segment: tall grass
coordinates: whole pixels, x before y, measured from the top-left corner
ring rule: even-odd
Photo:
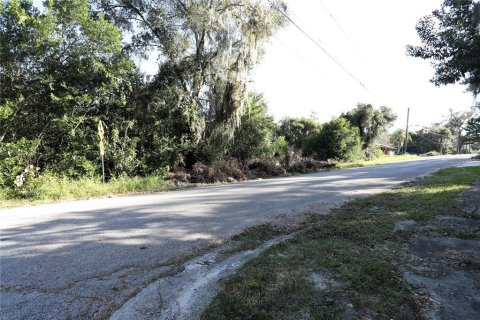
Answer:
[[[20,205],[54,201],[59,200],[86,199],[94,197],[101,197],[118,194],[123,194],[143,192],[152,192],[166,190],[167,184],[163,178],[154,176],[148,177],[124,177],[113,179],[106,183],[102,183],[100,178],[83,178],[75,180],[66,177],[62,177],[46,174],[36,179],[34,183],[28,187],[28,191],[22,193],[6,190],[0,190],[0,207],[6,207]]]
[[[78,179],[73,179],[66,177],[61,177],[49,173],[46,173],[36,178],[26,186],[19,190],[11,189],[0,189],[0,208],[21,205],[55,201],[61,200],[86,199],[96,197],[101,197],[118,194],[124,194],[144,192],[152,192],[165,190],[171,187],[162,177],[155,176],[145,177],[122,177],[111,180],[104,184],[99,177],[93,178],[86,177]],[[393,162],[408,160],[417,158],[417,156],[409,155],[403,156],[384,156],[374,160],[343,163],[337,163],[336,167],[340,169],[355,167],[361,167]]]

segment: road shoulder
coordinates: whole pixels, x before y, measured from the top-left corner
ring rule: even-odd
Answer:
[[[203,319],[226,319],[233,315],[239,318],[263,317],[268,318],[303,318],[328,319],[335,318],[358,319],[383,318],[429,318],[457,316],[468,319],[479,312],[480,281],[478,275],[480,239],[478,213],[469,212],[466,208],[476,208],[472,203],[465,205],[465,198],[478,199],[470,190],[460,193],[480,176],[480,167],[444,169],[430,176],[407,183],[388,192],[349,202],[334,210],[331,216],[315,216],[299,230],[294,238],[267,250],[258,257],[249,262],[234,275],[222,282],[221,290],[203,315]],[[447,299],[453,293],[458,294],[458,299]]]

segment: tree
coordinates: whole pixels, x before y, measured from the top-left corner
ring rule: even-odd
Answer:
[[[320,131],[321,127],[321,124],[312,119],[308,118],[286,118],[281,120],[279,130],[279,135],[284,136],[286,141],[293,147],[296,152],[301,151],[304,143],[310,136]]]
[[[390,108],[383,106],[379,109],[375,109],[371,104],[367,104],[359,103],[357,107],[350,111],[341,115],[344,118],[350,122],[352,126],[357,127],[363,144],[363,148],[366,149],[372,146],[372,143],[390,127],[396,119],[397,117]]]
[[[467,123],[465,130],[466,132],[465,138],[465,142],[470,143],[480,143],[480,117],[472,117]],[[480,105],[478,103],[476,107],[480,109]]]
[[[404,129],[396,129],[390,136],[389,140],[391,144],[397,148],[397,149],[396,153],[399,154],[406,141],[408,143],[412,141],[412,137],[410,132],[407,136]]]
[[[249,95],[249,99],[247,100],[248,110],[241,120],[241,124],[236,131],[229,152],[230,155],[242,161],[268,156],[277,137],[276,131],[277,127],[273,117],[268,114],[268,108],[261,94],[254,93]]]
[[[92,162],[98,159],[97,139],[96,132],[98,118],[102,118],[109,128],[113,128],[112,111],[123,108],[130,85],[129,78],[133,68],[133,64],[122,51],[122,38],[120,32],[100,15],[94,17],[90,15],[90,7],[86,0],[65,0],[45,2],[45,10],[41,13],[33,7],[29,0],[9,0],[2,3],[0,18],[0,80],[2,87],[0,98],[0,143],[11,143],[23,138],[31,141],[38,140],[39,163],[66,174],[91,174],[95,167]]]
[[[344,118],[340,117],[322,125],[322,129],[308,138],[305,142],[303,151],[305,156],[311,156],[318,160],[324,160],[333,159],[341,161],[349,161],[357,159],[361,156],[362,146],[358,128],[351,126],[349,122]]]
[[[263,51],[263,45],[285,21],[283,15],[274,8],[285,8],[282,2],[274,2],[270,5],[260,1],[242,0],[95,0],[96,7],[104,13],[106,17],[128,32],[133,34],[127,47],[131,52],[142,53],[154,50],[158,52],[160,68],[159,76],[168,69],[169,84],[174,85],[177,92],[182,91],[181,98],[194,102],[203,119],[203,125],[191,128],[197,131],[206,145],[223,149],[231,140],[246,110],[247,86],[250,72],[257,62]]]
[[[454,136],[454,141],[456,148],[456,152],[457,154],[461,153],[463,145],[464,145],[465,141],[464,133],[466,129],[467,122],[471,119],[473,115],[473,111],[462,111],[454,112],[451,108],[449,111],[450,114],[447,117],[446,121],[446,125],[450,130]]]
[[[146,174],[167,165],[173,167],[180,165],[185,166],[191,166],[196,160],[195,152],[202,137],[202,133],[205,123],[195,101],[183,88],[179,80],[175,75],[175,67],[165,63],[157,75],[148,83],[139,82],[128,104],[131,108],[126,118],[134,120],[133,134],[138,137],[138,156],[143,165],[142,173]]]
[[[433,151],[443,154],[451,152],[452,140],[452,134],[449,128],[445,126],[439,125],[434,125],[428,128],[424,128],[416,132],[411,132],[412,140],[410,144],[409,142],[407,151],[411,153],[424,154]]]
[[[470,119],[467,125],[466,129],[467,133],[465,137],[465,141],[468,143],[479,143],[480,141],[480,117]]]
[[[441,8],[433,11],[431,15],[423,17],[416,26],[422,45],[418,46],[408,45],[407,50],[409,55],[432,61],[435,71],[435,75],[431,80],[436,86],[456,83],[459,82],[468,86],[469,90],[476,96],[480,91],[480,46],[480,3],[475,0],[444,0]]]

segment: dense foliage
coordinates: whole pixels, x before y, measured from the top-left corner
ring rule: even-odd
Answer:
[[[120,130],[125,121],[117,121],[131,91],[131,78],[134,65],[122,51],[122,37],[119,31],[101,16],[93,17],[89,11],[90,5],[84,0],[47,1],[41,14],[28,0],[10,0],[2,3],[0,18],[0,79],[2,86],[0,101],[0,141],[8,152],[0,154],[4,163],[23,163],[24,167],[34,166],[65,173],[72,176],[91,175],[97,170],[97,122],[103,119],[112,130]],[[19,174],[17,168],[9,167],[10,174]],[[2,174],[11,175],[2,170]]]
[[[212,182],[271,176],[300,172],[312,172],[330,164],[316,160],[348,161],[376,156],[379,150],[376,143],[396,118],[389,108],[360,104],[354,109],[324,124],[308,118],[286,118],[277,123],[268,113],[268,107],[261,94],[246,91],[250,73],[262,55],[264,44],[285,22],[277,8],[287,8],[280,2],[274,2],[275,8],[271,4],[249,0],[135,0],[69,0],[45,1],[43,8],[36,8],[30,0],[3,0],[1,8],[0,30],[0,187],[13,197],[31,197],[42,184],[54,185],[54,179],[73,179],[93,181],[102,174],[100,154],[104,154],[106,180],[117,181],[136,176],[169,176],[185,182]],[[152,55],[158,56],[158,70],[153,76],[144,76],[134,61]]]
[[[377,110],[370,104],[366,104],[360,103],[352,110],[342,115],[342,117],[349,121],[353,127],[358,128],[364,149],[370,147],[374,141],[382,135],[393,123],[397,117],[390,108],[383,106]]]
[[[277,125],[272,116],[268,115],[268,108],[262,96],[258,94],[252,94],[247,101],[248,111],[242,116],[240,125],[236,130],[229,153],[229,155],[243,161],[246,161],[251,159],[278,156],[286,154],[286,143],[282,142],[282,138],[276,135],[276,131]]]
[[[399,154],[402,152],[402,148],[404,148],[405,144],[406,141],[407,145],[412,141],[412,138],[411,133],[406,134],[405,130],[401,129],[397,129],[390,135],[389,140],[392,146],[396,147],[396,153]]]
[[[412,56],[432,61],[435,71],[435,75],[432,80],[434,84],[439,85],[450,84],[460,82],[468,86],[472,93],[476,96],[480,91],[480,3],[475,0],[444,0],[440,9],[434,10],[432,14],[421,19],[417,25],[417,32],[422,42],[422,46],[407,46],[408,53]]]
[[[452,137],[453,137],[452,133],[448,127],[439,125],[434,125],[428,128],[423,128],[415,132],[411,133],[412,141],[408,145],[408,152],[412,153],[423,154],[434,151],[437,153],[442,154],[451,153],[453,148]]]
[[[250,71],[261,56],[263,43],[284,23],[279,12],[264,4],[249,0],[227,1],[102,1],[72,0],[46,1],[41,9],[35,8],[29,0],[2,0],[0,23],[0,146],[1,186],[24,186],[18,178],[27,167],[76,178],[84,176],[99,176],[99,123],[104,124],[105,133],[101,140],[105,150],[106,173],[110,177],[125,175],[145,175],[163,172],[166,166],[190,166],[198,160],[210,162],[230,154],[245,158],[270,154],[270,143],[277,143],[275,123],[266,114],[266,107],[260,110],[249,105],[246,87]],[[157,52],[159,69],[153,78],[146,78],[131,61],[138,56]],[[255,130],[263,137],[250,146],[243,130]],[[244,144],[233,144],[235,135]],[[241,119],[246,123],[240,129]]]
[[[466,132],[465,138],[465,142],[471,144],[475,144],[480,145],[480,116],[477,115],[468,120],[465,130]],[[480,104],[479,104],[475,107],[480,110]]]
[[[332,159],[344,161],[350,161],[360,158],[362,149],[361,137],[357,128],[352,126],[349,122],[342,117],[340,117],[329,122],[323,125],[322,130],[310,136],[306,141],[304,145],[304,154],[312,157],[318,160],[325,160]]]
[[[297,151],[301,150],[305,142],[311,135],[319,132],[321,128],[321,125],[313,119],[303,118],[286,118],[281,121],[279,130],[279,134],[285,137],[285,140]]]

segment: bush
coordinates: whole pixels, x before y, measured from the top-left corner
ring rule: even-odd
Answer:
[[[312,119],[300,118],[302,119],[294,118],[286,118],[281,121],[279,130],[279,134],[285,137],[285,140],[297,151],[301,151],[302,148],[306,140],[312,135],[319,132],[321,128],[321,124]]]
[[[231,158],[226,160],[219,160],[211,165],[207,165],[200,162],[195,163],[190,170],[182,168],[175,168],[169,176],[169,180],[186,183],[214,183],[223,182],[244,181],[246,177],[245,173],[246,169],[236,158]]]
[[[289,157],[289,147],[287,142],[283,136],[278,136],[273,142],[270,146],[269,150],[270,155],[272,155],[281,162],[284,163]]]
[[[285,169],[274,160],[268,159],[256,159],[248,163],[248,177],[251,179],[260,178],[264,178],[282,176],[287,173]]]
[[[38,140],[29,140],[23,138],[13,143],[0,143],[0,188],[5,189],[6,194],[14,194],[23,197],[28,197],[32,190],[35,178],[38,177],[39,168],[34,165],[36,156],[36,152],[39,142]]]
[[[362,145],[358,129],[351,126],[347,120],[343,118],[337,118],[323,125],[321,131],[313,135],[304,142],[303,152],[304,156],[310,156],[317,160],[321,160],[325,161],[331,159],[341,161],[352,161],[360,158],[362,151]]]
[[[258,94],[250,94],[247,101],[248,105],[248,112],[242,116],[240,125],[235,131],[233,140],[229,148],[229,155],[243,161],[266,156],[271,152],[272,146],[276,140],[276,124],[273,117],[268,114],[268,108],[262,96]]]
[[[442,154],[436,151],[430,151],[422,155],[425,156],[437,156]]]
[[[367,147],[364,151],[364,157],[363,155],[364,160],[368,160],[366,161],[377,159],[383,156],[384,155],[383,152],[380,147],[376,146],[372,146],[374,147]]]
[[[319,172],[319,171],[334,167],[335,165],[336,164],[325,161],[318,161],[313,159],[307,158],[303,158],[296,161],[291,165],[288,168],[288,172],[292,173],[296,173],[303,174]]]

